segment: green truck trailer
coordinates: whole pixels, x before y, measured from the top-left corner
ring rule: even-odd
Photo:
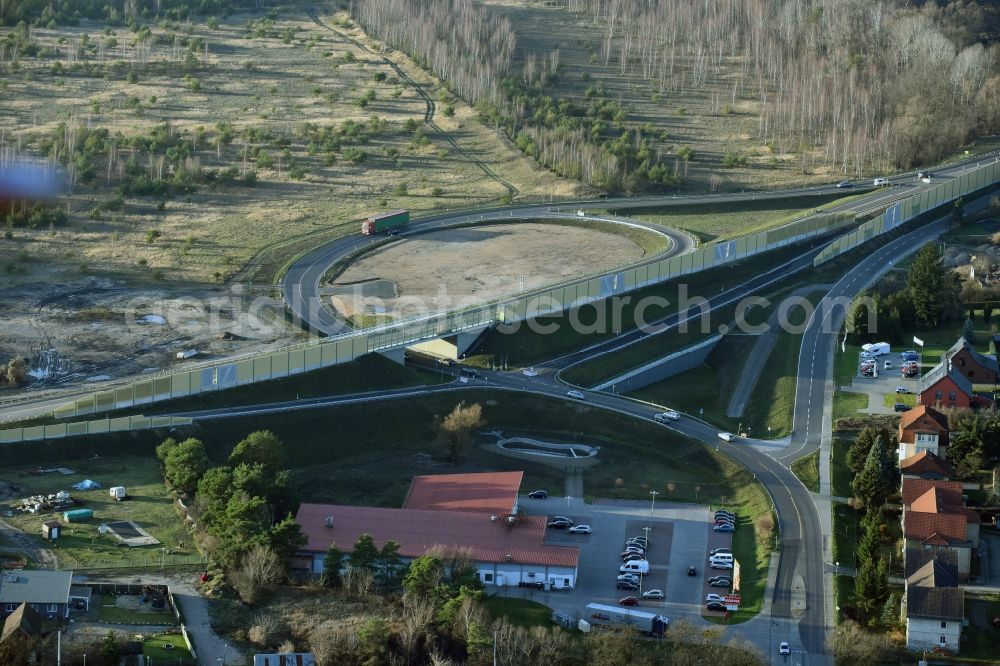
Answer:
[[[362,222],[361,233],[364,235],[372,235],[394,229],[406,225],[410,220],[408,210],[400,210],[398,211],[388,212],[373,216]]]

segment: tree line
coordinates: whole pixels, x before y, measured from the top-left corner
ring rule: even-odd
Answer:
[[[58,24],[77,24],[81,19],[104,20],[110,25],[125,25],[145,19],[164,17],[176,20],[185,19],[192,15],[211,15],[228,16],[231,12],[243,9],[262,9],[274,4],[266,0],[0,0],[0,23],[14,25],[20,21],[37,22],[47,26]]]

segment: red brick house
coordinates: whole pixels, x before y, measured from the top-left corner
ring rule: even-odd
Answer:
[[[973,347],[963,336],[946,352],[945,357],[951,363],[954,368],[974,384],[985,384],[996,385],[998,378],[998,359],[978,353]]]
[[[900,459],[910,458],[924,451],[930,452],[941,458],[946,458],[949,439],[948,421],[945,415],[928,406],[922,404],[902,414],[898,430],[898,437],[900,448]]]
[[[956,368],[946,361],[942,361],[919,380],[919,403],[924,406],[940,408],[944,407],[969,409],[976,407],[988,406],[991,402],[974,394],[971,381]]]

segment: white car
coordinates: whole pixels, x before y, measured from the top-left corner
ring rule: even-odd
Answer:
[[[579,400],[586,400],[585,395],[581,392],[577,390],[571,390],[567,392],[567,396],[574,399]]]
[[[578,534],[591,534],[592,530],[590,526],[585,524],[582,524],[571,527],[568,531],[571,533]]]
[[[713,602],[725,602],[725,598],[721,595],[713,593],[711,593],[706,596],[705,601],[706,603]]]
[[[653,416],[653,419],[661,423],[667,420],[673,420],[675,421],[680,420],[680,414],[672,410],[669,410],[662,413],[657,414]]]
[[[889,369],[893,368],[893,364],[892,362],[888,360],[884,362],[883,367],[885,369]]]
[[[788,642],[781,642],[779,646],[779,654],[784,655],[790,655],[790,646]]]
[[[712,569],[731,570],[734,568],[732,562],[716,561],[711,562],[710,566]]]
[[[656,589],[652,589],[642,593],[642,599],[664,599],[665,596],[662,590]]]
[[[726,442],[733,442],[737,436],[729,432],[719,432],[717,435],[718,438]]]

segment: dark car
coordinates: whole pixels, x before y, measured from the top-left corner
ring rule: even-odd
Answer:
[[[559,520],[554,520],[548,523],[549,528],[561,529],[565,529],[571,526],[570,522]]]
[[[728,588],[732,585],[731,579],[727,578],[718,578],[714,579],[710,579],[709,586],[714,587],[724,587]]]
[[[901,403],[894,403],[894,412],[904,412],[909,411],[910,407],[908,405]]]
[[[619,604],[623,606],[638,606],[639,602],[638,598],[634,596],[627,596],[619,599]]]
[[[627,590],[631,591],[639,589],[639,584],[626,581],[618,581],[616,588],[622,590]]]
[[[553,521],[560,521],[568,523],[569,525],[573,525],[574,521],[568,517],[559,515],[553,516]]]
[[[712,611],[726,611],[726,605],[720,602],[709,602],[706,606],[707,610]]]
[[[695,566],[688,566],[687,571],[687,575],[690,576],[695,576],[697,575],[697,571]]]
[[[853,183],[850,181],[842,181],[838,183],[837,183],[836,187],[839,188],[849,188],[853,186]]]
[[[636,553],[627,553],[622,555],[621,559],[623,563],[633,561],[640,561],[644,559],[643,555]]]
[[[546,499],[548,495],[546,490],[537,490],[528,494],[529,498],[536,499]]]

